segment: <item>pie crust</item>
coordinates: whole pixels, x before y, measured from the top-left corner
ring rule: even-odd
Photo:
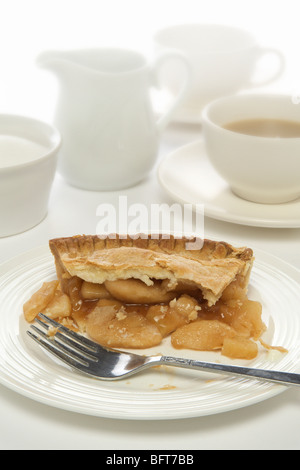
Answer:
[[[209,305],[214,305],[220,298],[227,286],[239,276],[243,278],[246,287],[248,282],[254,258],[251,248],[236,248],[225,242],[219,242],[206,239],[202,241],[200,249],[186,249],[187,246],[196,246],[197,239],[182,238],[178,239],[173,236],[166,238],[161,235],[154,240],[150,235],[140,235],[133,237],[114,234],[109,237],[91,236],[78,236],[67,238],[61,238],[50,240],[49,245],[54,256],[58,278],[63,286],[63,279],[76,276],[85,281],[100,284],[108,281],[123,280],[132,278],[140,280],[148,286],[153,285],[154,280],[168,280],[172,283],[185,282],[198,288]]]

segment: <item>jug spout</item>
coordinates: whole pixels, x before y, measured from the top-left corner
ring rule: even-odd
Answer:
[[[68,75],[70,71],[75,72],[74,67],[78,73],[78,71],[75,63],[69,58],[67,54],[61,51],[45,51],[41,53],[36,59],[36,63],[38,67],[48,70],[52,72],[56,75],[61,78]]]
[[[45,51],[41,53],[40,53],[36,60],[36,64],[41,68],[51,70],[54,72],[62,69],[66,67],[66,61],[58,51]]]

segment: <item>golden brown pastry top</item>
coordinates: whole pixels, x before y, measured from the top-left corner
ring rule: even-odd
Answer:
[[[183,238],[179,239],[172,236],[165,238],[161,235],[155,240],[151,235],[123,236],[114,234],[108,237],[79,235],[74,237],[53,239],[49,242],[50,248],[55,258],[57,271],[59,278],[64,273],[71,276],[77,276],[88,282],[102,283],[108,280],[112,280],[133,278],[142,280],[146,285],[152,285],[154,280],[187,281],[198,286],[209,303],[214,304],[220,297],[225,288],[239,275],[248,277],[253,263],[253,251],[248,248],[236,248],[225,242],[218,242],[205,239],[199,249],[187,250],[187,243],[194,243],[196,239]]]

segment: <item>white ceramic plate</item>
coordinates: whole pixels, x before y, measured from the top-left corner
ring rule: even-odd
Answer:
[[[63,364],[55,360],[30,339],[26,333],[28,326],[22,316],[22,305],[43,282],[55,278],[55,273],[52,256],[47,247],[42,247],[11,260],[0,266],[0,382],[11,389],[34,400],[62,409],[90,415],[121,419],[174,419],[200,416],[224,412],[250,405],[274,396],[286,390],[285,386],[239,378],[232,378],[187,370],[163,367],[149,370],[125,380],[110,382],[96,380],[73,371]],[[249,295],[253,299],[258,299],[263,303],[264,320],[268,326],[268,331],[264,338],[269,342],[289,348],[289,354],[279,354],[279,359],[262,350],[256,359],[247,363],[249,366],[290,371],[295,371],[299,358],[300,316],[299,312],[300,296],[299,288],[300,272],[291,266],[278,259],[264,253],[256,253],[257,260],[253,272]],[[166,342],[157,348],[153,348],[153,353],[161,352],[165,354],[194,358],[201,360],[228,362],[245,364],[245,361],[230,361],[217,352],[207,353],[188,351],[174,351]]]
[[[182,203],[195,205],[204,204],[204,213],[207,217],[238,224],[263,227],[300,228],[300,199],[289,203],[281,204],[258,204],[244,200],[233,194],[228,185],[217,173],[212,166],[205,152],[204,142],[202,140],[183,146],[163,159],[158,169],[158,176],[160,183],[172,198]]]

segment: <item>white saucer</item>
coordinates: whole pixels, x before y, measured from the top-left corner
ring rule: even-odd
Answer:
[[[202,119],[203,107],[195,107],[193,108],[180,106],[174,113],[172,117],[172,122],[177,124],[202,125]],[[166,110],[168,110],[170,106],[170,102],[174,101],[174,97],[166,92],[162,92],[158,97],[154,97],[155,108],[156,112],[159,117],[165,114]]]
[[[233,194],[228,185],[217,173],[212,166],[206,154],[203,140],[182,147],[170,154],[163,160],[158,169],[158,178],[162,186],[172,198],[182,203],[191,204],[196,208],[196,204],[203,204],[205,216],[224,221],[251,226],[285,228],[300,228],[300,199],[284,204],[257,204],[242,199]]]

